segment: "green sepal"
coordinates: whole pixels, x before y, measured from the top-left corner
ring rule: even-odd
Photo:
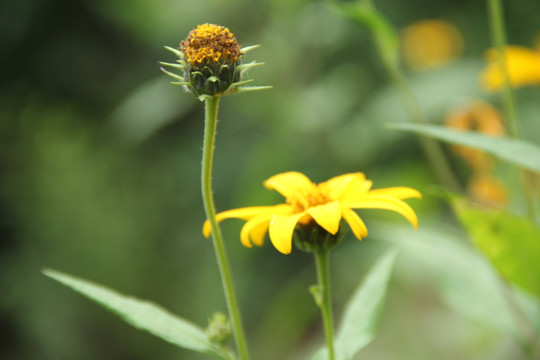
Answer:
[[[246,46],[248,47],[241,48],[241,52],[244,53],[246,53],[257,48],[261,47],[261,45],[257,44],[259,45]]]
[[[254,81],[254,79],[250,79],[248,80],[236,82],[231,84],[231,87],[236,87],[250,83]]]
[[[246,92],[264,90],[271,89],[274,87],[270,86],[250,86],[246,87],[239,87],[235,88],[235,92],[239,92],[238,93],[242,92]]]
[[[184,77],[172,72],[170,72],[166,70],[162,67],[160,67],[161,71],[168,75],[169,76],[177,80],[181,81],[185,81],[185,79]]]
[[[160,65],[167,66],[184,70],[187,68],[187,64],[186,63],[182,61],[178,61],[178,63],[175,63],[159,62]]]
[[[170,82],[171,84],[176,85],[188,86],[189,88],[190,84],[189,82],[181,81],[176,82],[172,81],[174,82]]]
[[[241,73],[243,73],[252,68],[258,66],[264,65],[266,63],[252,61],[254,62],[239,65],[235,68]]]
[[[172,52],[176,55],[181,59],[184,60],[185,58],[184,54],[178,49],[175,49],[168,46],[164,46],[164,48]]]

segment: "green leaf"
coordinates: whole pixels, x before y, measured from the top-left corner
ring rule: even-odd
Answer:
[[[496,137],[484,135],[470,131],[453,130],[446,127],[434,125],[427,125],[404,123],[392,123],[387,125],[391,129],[410,132],[430,137],[457,145],[461,145],[483,150],[491,154],[509,162],[530,170],[540,173],[540,147],[524,140],[513,139],[506,137]]]
[[[115,291],[82,279],[50,269],[43,269],[43,274],[69,287],[79,293],[87,297],[120,316],[128,323],[136,328],[147,331],[164,340],[180,347],[203,353],[222,359],[230,358],[223,350],[209,340],[204,331],[195,325],[185,320],[175,316],[159,306],[150,302],[123,295]]]
[[[460,220],[469,233],[475,245],[487,256],[503,277],[540,298],[540,228],[526,218],[514,216],[502,210],[495,210],[476,207],[462,199],[453,202],[454,208]]]
[[[335,340],[336,359],[341,360],[346,360],[353,359],[358,352],[372,341],[376,332],[382,312],[388,284],[392,268],[397,254],[397,250],[391,250],[380,258],[377,262],[370,270],[362,282],[354,292],[345,308]],[[320,360],[328,358],[327,349],[322,349],[316,353],[312,360]]]
[[[433,222],[426,218],[416,232],[408,231],[406,226],[388,222],[370,222],[370,236],[374,239],[384,239],[396,244],[400,251],[400,258],[404,266],[403,271],[412,272],[409,276],[423,286],[427,286],[431,289],[436,290],[445,304],[459,315],[470,320],[474,324],[479,324],[489,333],[509,333],[515,336],[520,336],[520,328],[514,316],[514,310],[509,304],[503,293],[499,277],[494,268],[489,262],[470,242],[464,241],[463,236],[463,231],[447,220]],[[525,313],[531,319],[538,319],[537,313],[533,311]],[[535,304],[532,308],[537,309]]]

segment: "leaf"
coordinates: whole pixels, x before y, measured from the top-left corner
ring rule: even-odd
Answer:
[[[392,268],[397,254],[397,250],[391,250],[378,260],[352,295],[344,311],[335,340],[336,359],[341,360],[353,359],[358,352],[372,341],[375,335],[379,322],[382,311],[388,284]],[[316,353],[312,360],[320,360],[328,358],[328,354],[326,349],[322,349]]]
[[[520,217],[512,215],[502,210],[495,210],[476,207],[462,199],[454,202],[454,208],[460,220],[469,233],[475,245],[487,256],[503,277],[540,298],[540,229],[527,218]]]
[[[147,331],[164,340],[180,347],[207,354],[218,358],[225,359],[229,358],[221,348],[211,342],[203,330],[187,321],[174,315],[157,305],[150,302],[123,295],[115,291],[82,279],[50,269],[43,269],[43,274],[69,287],[79,293],[87,297],[120,316],[128,323],[136,328]]]
[[[370,237],[390,240],[399,247],[401,261],[410,271],[414,271],[413,278],[425,285],[427,281],[440,295],[445,304],[457,313],[467,318],[475,324],[481,324],[486,330],[512,334],[520,337],[520,327],[514,318],[514,309],[510,307],[502,291],[500,280],[495,270],[488,260],[468,242],[464,241],[462,231],[447,221],[439,222],[433,222],[425,219],[417,232],[405,231],[406,227],[386,222],[379,223],[372,221],[370,225]],[[532,313],[525,313],[529,318],[535,319],[539,318]]]
[[[454,130],[441,126],[404,123],[392,123],[387,125],[391,129],[410,132],[434,138],[442,141],[483,150],[491,154],[509,162],[533,171],[540,173],[540,147],[534,144],[524,140],[513,139],[506,137],[496,137],[484,135],[470,131]]]

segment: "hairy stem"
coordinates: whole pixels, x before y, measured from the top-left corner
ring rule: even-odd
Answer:
[[[203,202],[207,218],[210,223],[214,248],[223,286],[237,349],[240,359],[245,360],[249,359],[246,339],[236,298],[229,264],[223,239],[220,228],[216,219],[216,214],[212,190],[212,167],[217,121],[218,108],[220,97],[216,96],[205,99],[205,121],[201,178]]]
[[[329,254],[328,250],[319,250],[314,252],[317,272],[318,284],[317,291],[318,289],[318,295],[315,299],[321,310],[325,333],[327,349],[328,349],[329,360],[335,360],[334,347],[333,320],[331,299],[329,269]]]

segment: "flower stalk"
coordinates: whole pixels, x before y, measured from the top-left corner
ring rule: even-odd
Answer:
[[[425,124],[429,122],[424,115],[399,63],[397,35],[389,22],[376,9],[371,0],[361,0],[360,3],[365,13],[369,14],[368,19],[377,18],[377,22],[365,20],[371,30],[378,54],[389,77],[397,91],[406,110],[413,122],[421,124]],[[420,144],[432,167],[440,182],[453,191],[461,192],[461,187],[446,157],[440,144],[433,139],[420,137]]]
[[[517,139],[520,138],[519,122],[517,112],[515,96],[506,65],[505,48],[506,43],[505,34],[506,33],[502,6],[501,0],[488,0],[488,7],[492,36],[498,54],[498,58],[503,78],[503,106],[508,125],[510,136]],[[536,220],[536,210],[532,194],[532,186],[530,182],[529,176],[526,170],[521,169],[521,180],[523,184],[524,191],[524,195],[527,207],[529,217],[534,221]]]
[[[379,47],[380,55],[384,66],[390,78],[398,92],[405,107],[412,121],[419,124],[427,124],[428,122],[419,106],[415,96],[398,64],[393,62],[385,57]],[[461,187],[454,174],[440,144],[433,140],[428,138],[420,137],[420,144],[439,179],[445,186],[454,191],[460,191]]]
[[[232,277],[224,243],[220,228],[216,219],[216,213],[212,191],[212,172],[213,156],[217,123],[217,118],[220,95],[212,97],[207,97],[204,102],[205,104],[205,122],[203,146],[202,169],[201,181],[202,187],[202,194],[205,211],[212,230],[212,238],[215,252],[223,286],[236,345],[240,360],[245,360],[249,359],[248,350],[240,313],[234,290]]]
[[[331,292],[329,270],[329,251],[325,249],[314,251],[318,282],[318,286],[313,291],[314,296],[317,304],[321,310],[322,315],[329,360],[335,360],[334,341],[333,320],[333,316],[331,300]]]
[[[505,63],[505,43],[506,45],[504,19],[502,11],[502,5],[500,0],[488,0],[488,9],[490,18],[490,22],[493,41],[498,53],[498,57],[501,70],[503,77],[503,105],[507,117],[509,132],[512,137],[516,138],[520,137],[519,125],[515,101],[515,95],[511,85],[507,67]]]

